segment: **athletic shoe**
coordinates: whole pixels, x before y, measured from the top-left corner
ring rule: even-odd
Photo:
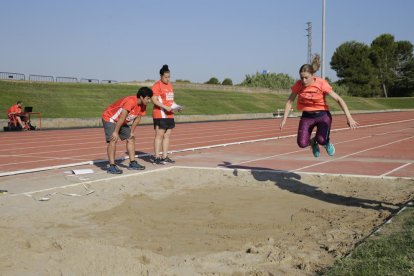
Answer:
[[[112,163],[107,170],[107,173],[116,174],[121,174],[124,172],[120,169],[115,165],[112,165]]]
[[[171,163],[171,164],[175,163],[175,161],[171,159],[167,156],[167,157],[162,159],[163,162],[166,163]]]
[[[326,150],[326,151],[329,156],[333,156],[335,153],[335,148],[333,144],[332,143],[328,143],[324,146]]]
[[[134,160],[135,161],[131,161],[128,167],[128,170],[144,170],[145,168],[145,166],[141,165],[136,161]]]
[[[312,138],[310,142],[310,144],[312,148],[312,152],[314,156],[315,157],[319,157],[320,155],[320,149],[315,138]]]
[[[165,163],[162,158],[158,157],[153,160],[153,164],[160,165],[165,165]]]

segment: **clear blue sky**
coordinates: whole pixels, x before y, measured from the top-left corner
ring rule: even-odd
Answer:
[[[247,76],[266,69],[276,73],[286,73],[297,79],[298,68],[307,61],[307,51],[306,22],[313,22],[312,52],[321,53],[322,35],[322,0],[173,0],[116,0],[91,1],[87,0],[3,0],[0,9],[1,36],[0,51],[0,71],[53,76],[104,79],[123,81],[159,79],[159,70],[164,63],[170,66],[173,80],[180,79],[203,83],[214,76],[221,81],[225,78],[231,78],[234,83],[239,83]],[[330,69],[329,62],[336,48],[345,42],[353,40],[368,44],[379,35],[390,32],[397,40],[407,40],[414,44],[414,0],[326,0],[326,76],[336,80],[335,72]]]

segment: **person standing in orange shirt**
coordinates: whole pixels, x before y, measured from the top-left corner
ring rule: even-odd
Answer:
[[[352,129],[357,128],[359,124],[353,119],[345,102],[339,95],[332,90],[332,88],[326,80],[314,75],[319,69],[320,65],[320,56],[316,55],[311,64],[303,64],[299,70],[300,78],[291,88],[292,92],[289,97],[285,105],[284,116],[280,124],[280,130],[282,130],[286,122],[288,115],[293,103],[298,95],[297,108],[302,111],[302,114],[298,129],[297,140],[299,147],[304,148],[311,145],[314,157],[320,157],[320,149],[318,145],[324,146],[329,156],[335,155],[335,148],[330,139],[330,132],[332,119],[326,99],[326,95],[330,95],[335,100],[346,115],[348,126]],[[316,127],[316,136],[311,138],[312,131]]]
[[[134,131],[140,121],[141,117],[146,114],[146,106],[150,101],[153,94],[152,90],[147,87],[143,87],[138,90],[137,95],[121,98],[106,108],[102,115],[102,119],[107,145],[107,151],[109,162],[109,167],[107,171],[108,173],[117,174],[122,174],[122,170],[117,167],[115,163],[116,144],[118,140],[127,140],[126,146],[129,157],[130,163],[128,167],[129,170],[144,170],[145,166],[140,165],[135,159],[135,140]],[[128,123],[132,123],[129,128]]]
[[[175,126],[174,111],[172,107],[174,103],[174,92],[170,80],[170,71],[168,65],[163,65],[160,71],[160,80],[155,83],[152,87],[153,93],[152,101],[154,105],[153,112],[153,121],[155,133],[154,146],[154,158],[153,163],[160,165],[170,163],[176,162],[168,157],[168,151],[170,142],[170,138],[172,130]],[[181,112],[181,109],[177,110]],[[161,149],[162,151],[162,157],[161,154]]]

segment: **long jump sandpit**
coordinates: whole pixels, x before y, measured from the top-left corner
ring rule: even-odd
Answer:
[[[176,167],[169,167],[163,169],[80,183],[42,192],[0,196],[0,235],[0,275],[284,275],[312,275],[321,268],[331,265],[335,259],[345,256],[360,242],[369,235],[412,198],[414,191],[414,180],[324,175],[311,175],[271,171],[231,169],[211,169]]]

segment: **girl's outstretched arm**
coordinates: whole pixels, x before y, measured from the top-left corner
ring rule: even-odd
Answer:
[[[359,123],[354,120],[351,115],[348,108],[346,103],[345,102],[336,92],[332,91],[329,94],[339,105],[345,114],[347,119],[347,123],[350,128],[353,129],[357,128],[359,125]]]
[[[282,120],[280,124],[280,130],[282,130],[285,124],[290,111],[292,107],[292,105],[296,98],[297,94],[293,92],[292,92],[289,97],[285,105],[284,115]]]

